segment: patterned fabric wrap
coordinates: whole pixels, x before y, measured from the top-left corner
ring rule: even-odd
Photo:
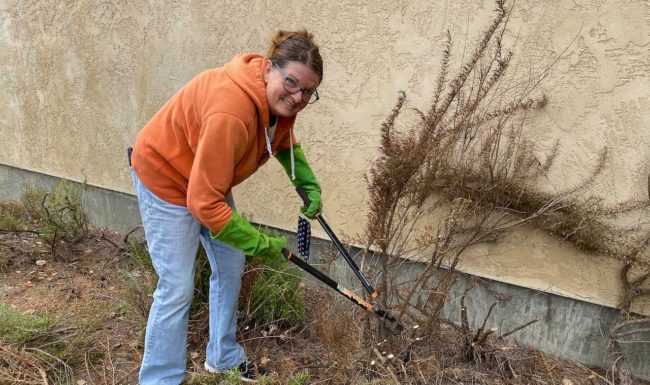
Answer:
[[[310,253],[311,225],[309,221],[301,217],[298,218],[297,242],[298,252],[303,258],[306,262],[309,259]]]

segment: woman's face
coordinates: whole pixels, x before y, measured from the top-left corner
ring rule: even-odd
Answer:
[[[309,91],[315,91],[318,86],[320,81],[316,72],[300,62],[291,61],[286,63],[284,67],[280,69],[269,60],[265,69],[264,78],[266,85],[266,93],[270,111],[271,114],[282,117],[291,117],[306,107],[309,101]],[[285,88],[285,81],[290,85],[299,88],[297,92],[292,93]]]

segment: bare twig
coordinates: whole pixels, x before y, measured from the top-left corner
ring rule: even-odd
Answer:
[[[143,226],[142,225],[138,225],[134,227],[134,228],[127,232],[123,238],[123,243],[126,244],[128,243],[128,238],[136,231],[143,228]]]
[[[537,318],[515,328],[508,332],[502,334],[501,337],[502,338],[504,339],[513,334],[539,321]]]

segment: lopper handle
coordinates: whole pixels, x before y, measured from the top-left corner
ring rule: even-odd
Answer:
[[[303,187],[297,187],[296,190],[301,199],[302,199],[305,206],[310,206],[311,202],[306,191]]]
[[[281,252],[286,260],[292,262],[305,271],[342,295],[352,302],[369,312],[373,313],[384,321],[384,323],[392,334],[398,334],[405,329],[396,319],[384,310],[376,308],[370,303],[361,298],[329,277],[300,258],[296,258],[290,250],[283,248]]]
[[[377,292],[360,270],[359,268],[339,240],[320,213],[316,213],[316,218],[336,247],[343,256],[353,271],[373,300],[378,296]],[[299,186],[295,188],[302,200],[305,206],[309,206],[311,202],[305,189]]]

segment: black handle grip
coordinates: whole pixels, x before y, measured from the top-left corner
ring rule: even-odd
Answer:
[[[296,190],[301,199],[302,199],[305,206],[310,206],[311,202],[305,189],[301,187],[297,187]]]

